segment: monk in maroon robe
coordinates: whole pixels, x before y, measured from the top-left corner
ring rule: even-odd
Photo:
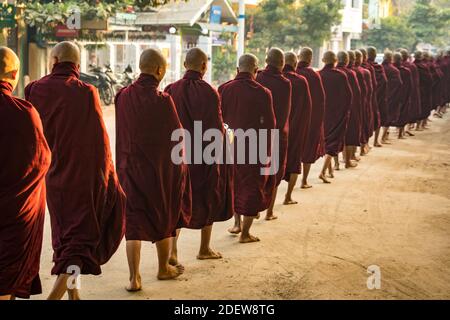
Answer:
[[[393,65],[393,53],[387,50],[384,55],[383,65],[386,76],[388,81],[387,84],[387,90],[386,94],[387,100],[387,116],[388,120],[387,122],[388,127],[397,123],[400,116],[401,101],[403,100],[403,91],[402,93],[403,83],[401,77],[400,71]]]
[[[203,153],[208,146],[206,142],[197,147],[195,138],[190,147],[196,152],[201,152],[199,161],[189,159],[189,169],[192,191],[192,216],[188,228],[201,229],[201,241],[200,248],[197,258],[202,260],[207,259],[217,259],[222,258],[221,254],[211,249],[210,244],[213,223],[228,220],[233,216],[233,197],[231,176],[227,176],[229,170],[226,164],[219,164],[219,161],[215,161],[211,164],[207,164],[203,158]],[[187,70],[182,79],[166,87],[165,92],[169,93],[174,101],[183,128],[188,131],[191,138],[196,134],[204,135],[207,130],[214,129],[221,134],[219,143],[223,146],[225,130],[221,112],[219,93],[202,79],[207,70],[208,57],[200,48],[192,48],[187,52],[184,65]]]
[[[127,208],[126,212],[127,226],[126,230],[127,254],[130,274],[128,292],[141,290],[141,278],[139,269],[141,245],[141,241],[150,241],[156,244],[158,259],[158,280],[174,279],[184,272],[184,267],[178,263],[176,253],[172,253],[172,246],[177,234],[177,229],[188,226],[191,218],[191,191],[187,164],[183,160],[185,153],[183,130],[174,103],[169,94],[159,91],[158,87],[166,72],[167,63],[162,53],[155,49],[148,49],[143,51],[140,58],[140,76],[134,83],[120,91],[116,96],[116,130],[117,134],[116,147],[118,175],[127,196]],[[181,138],[183,141],[173,141]]]
[[[374,67],[368,62],[367,57],[367,51],[364,49],[359,49],[363,56],[363,61],[361,64],[361,66],[369,71],[371,75],[372,81],[373,91],[371,107],[372,112],[370,118],[370,137],[374,136],[374,146],[379,147],[383,146],[379,142],[379,134],[381,125],[380,124],[380,115],[378,106],[377,91],[377,82],[376,73]],[[370,146],[367,150],[367,154],[371,150]]]
[[[413,81],[410,93],[411,98],[409,108],[407,112],[407,116],[408,118],[407,122],[411,127],[419,121],[421,113],[421,105],[420,84],[420,80],[418,68],[415,64],[410,62],[410,54],[406,49],[402,49],[400,52],[402,56],[403,60],[403,66],[407,68],[411,71],[412,81]],[[411,136],[414,135],[408,130],[404,131]]]
[[[52,151],[52,160],[50,169],[46,177],[48,206],[50,214],[52,230],[53,257],[54,265],[51,273],[58,275],[53,291],[49,294],[49,299],[60,299],[68,288],[69,299],[79,299],[78,285],[77,281],[67,286],[69,276],[73,273],[76,278],[81,274],[99,275],[101,270],[100,266],[106,263],[118,248],[125,231],[125,196],[120,186],[115,172],[109,145],[109,140],[103,120],[99,97],[96,88],[79,80],[79,63],[80,53],[78,47],[70,42],[63,42],[56,45],[51,53],[52,73],[26,87],[26,99],[33,103],[41,116],[45,135]]]
[[[41,121],[35,108],[29,103],[12,95],[19,79],[20,62],[16,55],[10,48],[0,47],[0,147],[1,151],[0,156],[0,295],[0,300],[12,300],[16,297],[23,298],[42,293],[39,272],[44,223],[46,190],[45,185],[45,175],[49,168],[51,160],[51,154],[44,135]]]
[[[306,189],[313,187],[307,183],[307,181],[312,163],[313,164],[321,157],[325,155],[324,115],[325,105],[325,94],[320,74],[311,67],[313,52],[311,48],[306,47],[301,49],[299,56],[299,61],[296,72],[307,80],[310,88],[312,106],[310,126],[306,137],[308,137],[302,157],[303,168],[302,173],[302,181],[301,188]]]
[[[277,174],[276,187],[273,194],[271,203],[267,211],[265,219],[268,220],[272,220],[277,219],[273,212],[278,187],[284,177],[286,168],[288,147],[289,123],[291,104],[292,88],[291,83],[288,79],[284,77],[282,71],[284,67],[284,55],[283,51],[277,48],[273,48],[268,51],[266,62],[266,68],[257,74],[256,81],[271,91],[273,99],[273,106],[275,114],[277,127],[279,131],[279,168]]]
[[[292,198],[292,193],[296,183],[298,176],[301,172],[302,157],[305,151],[305,146],[307,142],[312,110],[310,90],[306,78],[296,73],[296,69],[298,61],[297,56],[290,51],[285,54],[285,66],[283,70],[283,75],[291,81],[292,89],[292,97],[289,130],[288,152],[285,178],[288,182],[288,187],[284,202],[285,205],[298,204]]]
[[[325,141],[326,155],[323,168],[319,177],[324,183],[331,183],[326,178],[326,171],[330,171],[330,177],[334,177],[331,165],[331,159],[337,156],[344,144],[345,137],[352,104],[353,96],[351,88],[346,74],[338,70],[335,66],[337,61],[336,54],[331,51],[326,51],[323,57],[324,68],[319,72],[322,78],[324,89],[327,97],[325,107]]]
[[[380,133],[380,127],[384,128],[381,135],[381,142],[387,142],[388,136],[389,118],[389,114],[387,102],[387,95],[388,85],[386,75],[383,66],[377,63],[375,60],[377,56],[377,51],[375,47],[367,47],[367,53],[368,57],[367,61],[372,67],[375,73],[376,79],[376,106],[378,109],[376,112],[374,109],[374,123],[375,137],[374,146],[380,147],[378,140]]]
[[[349,67],[350,60],[349,55],[346,51],[340,51],[337,56],[338,60],[337,69],[341,71],[347,75],[348,80],[353,96],[352,103],[348,120],[343,152],[346,168],[353,168],[357,166],[357,164],[351,160],[355,157],[355,152],[360,143],[360,123],[362,103],[361,92],[361,88],[358,81],[356,73]],[[337,160],[336,164],[339,168],[339,163]]]
[[[420,131],[424,129],[426,125],[427,120],[430,113],[432,102],[432,76],[428,67],[426,63],[423,58],[423,54],[420,50],[415,53],[415,58],[414,63],[418,69],[420,85],[421,107],[421,114],[419,118],[419,122],[417,126],[416,130]]]
[[[246,132],[268,130],[272,130],[276,128],[275,114],[273,109],[272,96],[269,90],[254,80],[258,67],[258,60],[254,55],[245,54],[239,58],[238,74],[235,79],[224,84],[219,87],[224,121],[235,132],[240,129]],[[259,241],[257,237],[250,234],[250,229],[254,219],[258,216],[261,211],[265,210],[269,207],[275,187],[276,176],[267,171],[269,164],[258,162],[253,164],[248,161],[239,164],[234,158],[234,187],[235,225],[228,231],[236,234],[241,233],[239,240],[242,244]],[[270,136],[266,142],[266,150],[264,150],[260,140],[253,152],[263,153],[269,157],[273,156],[271,150],[272,146]],[[249,139],[244,139],[240,143],[237,136],[233,144],[235,146],[243,142],[247,156],[252,150]],[[244,217],[241,223],[241,216]]]
[[[433,79],[432,90],[432,102],[431,106],[430,111],[435,110],[440,106],[441,100],[441,96],[442,80],[443,76],[440,70],[441,69],[438,69],[433,56],[430,53],[426,52],[424,54],[424,60],[425,60],[427,64]]]
[[[360,155],[363,156],[367,155],[367,154],[370,149],[369,144],[369,140],[373,131],[371,131],[372,107],[373,97],[375,93],[372,82],[372,76],[369,70],[362,67],[363,55],[361,51],[355,49],[355,66],[354,70],[358,73],[357,74],[360,85],[364,82],[365,88],[365,94],[363,94],[365,103],[364,107],[361,114],[362,127],[361,132],[361,146]]]
[[[398,119],[390,124],[398,128],[398,139],[405,139],[405,127],[408,123],[409,119],[409,115],[408,114],[411,109],[411,95],[413,84],[413,79],[411,70],[405,66],[403,62],[403,58],[401,53],[395,53],[393,57],[394,62],[393,64],[400,72],[402,83],[402,88],[398,94],[401,95],[400,99],[399,114]]]

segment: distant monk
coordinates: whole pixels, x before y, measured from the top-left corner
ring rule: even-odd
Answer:
[[[386,93],[387,103],[387,127],[397,124],[400,116],[400,112],[401,104],[404,98],[402,89],[403,85],[400,72],[393,64],[393,53],[387,50],[384,55],[383,65],[388,82],[387,83],[387,89]]]
[[[360,138],[359,142],[360,148],[360,155],[364,155],[368,147],[368,141],[369,137],[368,133],[369,127],[368,119],[370,111],[370,106],[372,95],[372,89],[370,73],[369,71],[361,67],[362,55],[358,49],[354,51],[349,51],[349,66],[356,74],[361,91],[361,98],[360,121]],[[358,161],[361,159],[356,156],[356,148],[355,148],[352,159]]]
[[[375,47],[367,47],[368,63],[371,65],[375,72],[376,78],[376,98],[378,111],[374,110],[374,122],[375,138],[374,145],[379,148],[381,145],[378,140],[380,131],[380,125],[383,129],[381,138],[382,142],[387,142],[388,136],[389,118],[388,114],[387,97],[387,92],[388,88],[387,79],[383,66],[379,64],[375,61],[377,56],[377,51]]]
[[[425,52],[424,55],[424,59],[426,62],[428,66],[433,79],[432,92],[432,103],[430,107],[430,114],[432,110],[437,110],[440,105],[441,101],[441,92],[443,75],[440,70],[436,65],[434,58],[429,52]]]
[[[254,80],[258,69],[258,60],[254,55],[245,54],[239,58],[238,74],[235,79],[224,84],[219,87],[221,98],[224,122],[228,124],[231,129],[236,130],[240,129],[245,131],[250,130],[270,130],[275,129],[275,115],[273,109],[272,97],[270,91]],[[260,213],[269,207],[275,186],[276,176],[267,174],[263,175],[260,169],[267,170],[269,165],[258,163],[252,164],[247,161],[243,164],[238,164],[235,157],[234,187],[235,225],[229,232],[236,234],[241,233],[239,240],[242,244],[259,241],[259,238],[250,234],[250,229],[254,220]],[[269,133],[266,150],[259,150],[258,146],[252,149],[248,138],[244,140],[246,155],[252,150],[259,153],[263,152],[267,155],[271,155],[270,131]],[[237,137],[233,143],[235,147],[239,142]],[[239,217],[243,215],[243,223]]]
[[[337,156],[344,143],[348,121],[352,104],[353,95],[346,74],[336,69],[335,66],[337,61],[336,54],[331,51],[324,52],[323,60],[324,66],[320,73],[326,95],[325,116],[325,142],[326,154],[324,164],[319,178],[325,183],[331,183],[326,177],[326,171],[330,171],[330,178],[334,177],[331,165],[331,159]]]
[[[375,133],[374,142],[374,147],[379,147],[383,146],[379,143],[380,115],[378,105],[377,90],[378,90],[376,73],[374,67],[368,62],[367,57],[367,51],[361,47],[360,51],[362,55],[362,59],[361,66],[370,72],[373,90],[372,98],[370,106],[371,110],[371,113],[369,121],[370,130],[369,135],[370,139]],[[367,148],[367,154],[371,150],[371,146]]]
[[[273,48],[268,51],[266,61],[267,67],[257,75],[256,81],[271,91],[273,99],[273,106],[275,114],[277,128],[279,131],[279,169],[277,175],[276,185],[269,208],[268,207],[265,219],[268,220],[272,220],[277,219],[273,212],[278,187],[284,177],[287,163],[288,142],[289,128],[289,121],[291,106],[292,87],[290,81],[284,77],[282,72],[285,64],[283,51],[277,48]]]
[[[232,182],[227,176],[229,170],[227,166],[216,161],[212,164],[206,164],[203,154],[209,143],[196,146],[197,141],[193,138],[195,134],[203,136],[208,129],[215,129],[222,133],[222,140],[225,133],[220,104],[220,99],[217,91],[202,79],[207,70],[208,57],[200,48],[192,48],[187,52],[184,64],[187,71],[182,79],[168,86],[165,90],[173,99],[182,125],[190,134],[192,140],[191,147],[192,151],[189,166],[190,177],[192,189],[192,217],[187,228],[201,229],[201,243],[197,259],[217,259],[222,258],[221,254],[211,249],[210,244],[213,223],[228,220],[233,216]],[[200,152],[201,159],[197,164],[193,151]],[[202,128],[195,127],[200,124]],[[224,141],[220,141],[222,146]]]
[[[126,214],[126,245],[130,276],[130,283],[125,289],[132,292],[141,290],[140,259],[141,241],[150,241],[156,244],[159,266],[157,276],[159,280],[174,279],[184,272],[184,267],[178,263],[176,253],[172,251],[172,245],[177,234],[177,229],[189,225],[191,214],[191,193],[188,168],[185,163],[176,164],[170,155],[178,142],[171,139],[173,133],[182,128],[174,103],[169,94],[159,91],[158,87],[166,72],[167,63],[161,52],[155,49],[146,49],[141,53],[139,65],[141,73],[139,77],[133,84],[119,91],[115,98],[117,134],[116,149],[118,174],[128,199]],[[187,151],[182,148],[179,152],[182,156]]]
[[[292,98],[289,129],[288,154],[285,178],[288,182],[288,187],[284,202],[285,205],[296,204],[297,202],[292,199],[292,193],[297,181],[298,176],[301,172],[301,166],[302,160],[305,150],[305,146],[308,140],[308,135],[311,118],[311,98],[309,86],[306,78],[300,75],[295,72],[298,62],[296,54],[288,51],[285,55],[285,66],[283,70],[283,75],[291,81],[292,89]]]
[[[103,120],[99,97],[96,88],[79,80],[80,51],[73,42],[61,42],[55,46],[51,52],[51,60],[52,70],[51,74],[27,86],[26,91],[27,99],[35,105],[43,122],[44,132],[52,152],[51,166],[46,178],[48,207],[50,214],[52,230],[53,257],[54,265],[51,273],[58,275],[55,285],[48,299],[61,299],[68,288],[69,299],[79,299],[78,285],[67,287],[67,281],[71,273],[99,275],[101,271],[100,266],[106,263],[116,251],[123,237],[125,229],[125,197],[117,178],[112,160],[108,136]]]
[[[423,59],[423,54],[420,50],[415,53],[415,58],[414,63],[418,69],[419,75],[420,86],[421,106],[421,114],[416,129],[417,131],[421,131],[425,128],[427,121],[428,117],[430,113],[432,102],[432,76],[428,67],[426,63]]]
[[[352,91],[353,97],[348,122],[345,139],[344,149],[343,151],[346,168],[353,168],[358,165],[351,160],[355,158],[355,150],[360,144],[360,133],[362,101],[361,94],[361,88],[358,81],[356,73],[349,67],[350,60],[349,55],[346,51],[340,51],[337,56],[338,62],[337,69],[343,72],[347,75],[348,81]],[[335,163],[339,168],[339,161]]]
[[[410,62],[410,54],[406,49],[402,49],[400,52],[402,56],[403,62],[403,66],[407,68],[411,71],[412,79],[413,83],[412,84],[410,96],[411,96],[410,103],[410,107],[407,113],[408,118],[407,122],[410,126],[410,128],[419,121],[421,114],[421,105],[420,84],[420,80],[418,68],[415,64]],[[414,135],[406,129],[405,133],[411,136]]]
[[[0,147],[1,151],[0,156],[0,277],[0,300],[12,300],[16,297],[23,298],[42,293],[39,271],[44,224],[46,191],[44,177],[49,168],[51,159],[50,151],[44,136],[41,121],[37,112],[31,104],[12,95],[19,79],[20,62],[17,56],[10,48],[0,47]]]
[[[398,139],[405,139],[405,127],[409,122],[409,113],[411,109],[411,96],[413,85],[413,79],[411,70],[403,64],[403,59],[402,54],[398,52],[394,54],[393,59],[394,63],[393,64],[400,72],[402,82],[401,95],[399,109],[399,115],[396,121],[390,124],[398,128]]]
[[[324,115],[325,107],[325,94],[320,74],[311,67],[313,52],[311,48],[306,47],[301,49],[299,56],[299,61],[296,72],[304,77],[308,82],[310,90],[312,106],[310,126],[306,137],[308,137],[302,157],[303,168],[302,173],[302,181],[301,188],[306,189],[313,187],[307,183],[307,181],[312,163],[313,164],[321,157],[325,155]]]

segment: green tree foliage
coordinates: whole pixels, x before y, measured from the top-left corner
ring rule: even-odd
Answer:
[[[408,50],[413,50],[416,43],[416,38],[415,34],[409,26],[405,17],[403,16],[391,16],[393,17],[388,17],[381,20],[380,28],[365,30],[362,37],[364,42],[368,45],[375,46],[381,53],[386,49],[394,50],[400,47],[410,49]]]
[[[227,43],[221,46],[214,46],[212,55],[213,55],[212,59],[213,63],[212,78],[215,85],[218,85],[223,83],[234,77],[236,70],[237,53],[232,43],[232,34],[228,33],[224,33],[220,35],[221,40],[226,40]]]
[[[253,17],[253,21],[247,21],[247,30],[253,26],[252,35],[247,46],[261,58],[264,56],[266,49],[273,46],[277,46],[286,50],[295,49],[305,45],[317,47],[330,37],[332,27],[341,21],[340,9],[342,8],[342,2],[339,0],[306,0],[302,1],[288,0],[265,0],[260,4],[255,11],[250,13]]]
[[[438,46],[444,45],[448,40],[450,24],[450,12],[448,8],[441,8],[433,4],[431,0],[417,0],[408,20],[410,28],[414,31],[416,38],[416,45],[419,43],[429,43]]]

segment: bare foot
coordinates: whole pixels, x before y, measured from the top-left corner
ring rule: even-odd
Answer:
[[[330,178],[334,179],[335,177],[333,173],[329,173],[327,176]]]
[[[328,184],[332,183],[328,180],[326,178],[322,173],[319,177],[319,179],[320,179],[324,182],[322,183]]]
[[[301,189],[307,189],[312,188],[312,186],[306,183],[305,183],[301,185]]]
[[[255,218],[256,220],[260,219],[260,214],[259,212]]]
[[[377,143],[374,144],[374,147],[382,147],[382,144],[381,144],[377,142]]]
[[[249,234],[248,236],[244,236],[243,238],[242,234],[239,240],[240,243],[247,243],[258,242],[261,240],[257,237],[253,236]]]
[[[347,163],[345,167],[346,167],[346,169],[352,168],[356,168],[358,165],[357,163],[349,162],[351,163]]]
[[[354,158],[353,156],[351,160],[359,162],[361,159],[360,157],[354,156]]]
[[[218,252],[216,252],[210,248],[209,248],[207,252],[199,252],[198,256],[197,254],[197,259],[200,260],[218,259],[221,259],[222,257],[222,255]]]
[[[234,227],[228,229],[228,232],[232,234],[237,234],[241,233],[241,228],[236,226],[232,226]]]
[[[283,203],[283,205],[291,205],[298,204],[298,202],[291,199],[285,199]]]
[[[409,131],[405,131],[405,135],[406,134],[410,136],[416,136],[413,134]]]
[[[272,213],[267,213],[265,217],[266,222],[267,221],[269,221],[274,220],[279,218]]]
[[[162,272],[163,271],[159,271],[157,277],[160,280],[169,280],[174,279],[181,275],[184,271],[184,266],[180,265],[174,266],[173,265],[169,265],[166,271]]]
[[[136,292],[142,290],[141,279],[141,277],[139,276],[135,279],[130,279],[130,281],[129,285],[125,287],[126,291],[131,292]]]
[[[340,170],[340,166],[339,165],[335,165],[333,169],[337,171],[339,171]]]
[[[180,265],[178,261],[177,256],[172,255],[169,259],[169,265],[173,266],[177,266]]]

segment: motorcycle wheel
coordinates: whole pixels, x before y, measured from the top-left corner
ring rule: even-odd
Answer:
[[[114,95],[114,91],[111,85],[106,86],[108,87],[102,88],[102,99],[105,105],[108,106],[112,104],[113,102]]]

